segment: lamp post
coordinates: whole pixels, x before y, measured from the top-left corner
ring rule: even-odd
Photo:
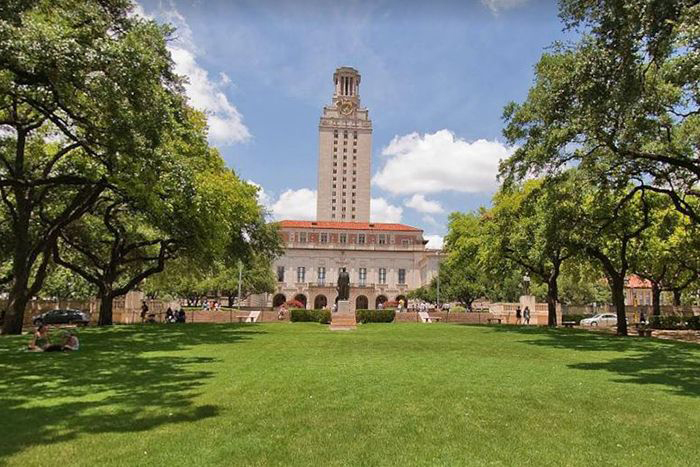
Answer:
[[[240,310],[241,304],[241,290],[242,276],[242,272],[243,266],[242,261],[239,260],[238,264],[239,268],[238,281],[238,290],[237,294],[238,302],[238,310]]]

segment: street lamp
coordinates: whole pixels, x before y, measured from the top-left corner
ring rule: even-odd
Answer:
[[[237,292],[238,298],[238,308],[240,311],[241,303],[241,293],[242,273],[243,265],[242,261],[239,260],[238,264],[239,268],[238,281],[238,294]]]

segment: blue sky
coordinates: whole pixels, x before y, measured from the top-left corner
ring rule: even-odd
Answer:
[[[447,216],[450,211],[475,209],[488,202],[496,187],[495,172],[498,160],[510,152],[501,134],[503,105],[512,100],[523,101],[532,82],[534,65],[551,42],[564,38],[555,2],[534,0],[396,1],[231,1],[225,0],[155,1],[141,0],[137,11],[160,22],[170,22],[178,29],[171,48],[177,71],[189,77],[188,94],[194,106],[208,111],[211,143],[219,148],[226,161],[240,176],[261,186],[262,198],[275,218],[313,218],[317,180],[318,122],[322,107],[331,101],[333,71],[340,65],[354,66],[362,73],[361,98],[373,121],[372,189],[374,221],[398,221],[422,228],[436,243],[446,231]]]

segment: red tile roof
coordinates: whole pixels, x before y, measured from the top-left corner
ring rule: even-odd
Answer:
[[[637,289],[638,288],[651,288],[652,286],[650,281],[642,278],[636,275],[630,275],[627,279],[627,288]]]
[[[392,223],[375,223],[353,222],[323,221],[309,221],[283,220],[278,222],[280,228],[301,228],[324,229],[355,230],[365,230],[396,231],[422,232],[422,230],[408,225]]]

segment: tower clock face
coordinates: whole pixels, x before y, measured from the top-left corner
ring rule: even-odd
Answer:
[[[354,108],[354,104],[350,101],[343,101],[339,103],[339,109],[341,114],[346,116],[351,114],[353,112]]]

